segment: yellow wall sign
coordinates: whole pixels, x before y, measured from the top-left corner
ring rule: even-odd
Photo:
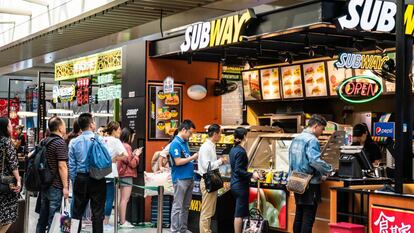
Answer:
[[[55,81],[59,81],[73,79],[90,75],[94,75],[113,71],[118,70],[122,68],[122,48],[116,48],[118,49],[111,50],[96,54],[67,61],[62,62],[55,64]]]
[[[191,200],[191,201],[190,205],[189,210],[192,211],[200,212],[201,210],[202,202],[199,200]]]
[[[194,51],[208,47],[220,46],[240,42],[242,41],[242,35],[245,29],[248,24],[255,16],[253,9],[249,9],[244,11],[241,15],[237,14],[213,20],[209,22],[202,22],[193,24],[187,27],[185,34],[185,41],[181,44],[180,48],[182,52]]]

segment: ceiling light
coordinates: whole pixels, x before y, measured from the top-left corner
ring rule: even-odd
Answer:
[[[289,53],[287,53],[285,58],[284,62],[291,64],[292,64],[293,60],[293,58],[291,54]]]
[[[17,114],[18,116],[23,118],[28,117],[37,117],[37,113],[36,112],[21,111],[17,112]]]
[[[95,117],[112,117],[115,115],[111,113],[93,113],[91,114]]]

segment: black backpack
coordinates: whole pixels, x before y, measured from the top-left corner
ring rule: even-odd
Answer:
[[[26,163],[25,186],[27,191],[35,192],[47,189],[51,186],[55,176],[51,170],[47,160],[46,152],[48,144],[58,138],[53,136],[53,138],[49,137],[41,141],[39,145],[36,146],[34,151],[32,155],[27,159]]]

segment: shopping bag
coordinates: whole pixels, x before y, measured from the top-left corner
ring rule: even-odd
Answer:
[[[145,186],[153,187],[164,186],[164,195],[173,195],[174,193],[173,185],[170,171],[163,171],[165,172],[154,173],[144,172],[144,178]],[[157,191],[147,190],[146,188],[145,192],[144,197],[150,196],[154,196],[158,195]]]
[[[64,200],[62,204],[62,208],[60,220],[60,231],[57,232],[64,233],[70,233],[71,224],[70,209],[70,205],[67,200]]]
[[[62,232],[60,230],[60,224],[61,214],[60,212],[56,212],[52,221],[49,232],[54,233]]]
[[[257,199],[257,208],[253,208],[250,210],[249,217],[243,219],[242,232],[243,233],[268,233],[269,229],[269,224],[267,220],[263,218],[263,217],[260,210],[260,182],[258,179],[257,184],[258,184],[257,189],[257,194],[258,192]]]

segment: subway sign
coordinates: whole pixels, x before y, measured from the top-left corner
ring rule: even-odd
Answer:
[[[388,56],[374,55],[368,55],[349,53],[341,53],[338,57],[338,61],[334,63],[335,67],[339,68],[354,69],[362,69],[377,70],[381,70],[384,63],[390,59]]]
[[[354,29],[359,28],[366,31],[391,32],[395,30],[396,21],[395,18],[397,12],[397,8],[396,3],[391,1],[371,0],[350,0],[348,6],[348,14],[338,18],[338,22],[341,29]],[[414,5],[407,5],[404,15],[405,31],[405,35],[413,35],[414,31]]]
[[[377,98],[381,95],[383,91],[383,87],[382,82],[375,77],[363,75],[364,76],[355,76],[344,80],[339,86],[337,90],[338,94],[340,98],[347,102],[356,104],[369,102]]]
[[[252,19],[256,17],[254,11],[251,9],[246,9],[241,15],[237,14],[213,20],[209,22],[204,22],[196,23],[191,25],[186,28],[185,36],[185,40],[180,46],[181,52],[195,51],[201,49],[209,47],[220,46],[236,43],[242,41],[242,36],[247,26],[251,21]]]

